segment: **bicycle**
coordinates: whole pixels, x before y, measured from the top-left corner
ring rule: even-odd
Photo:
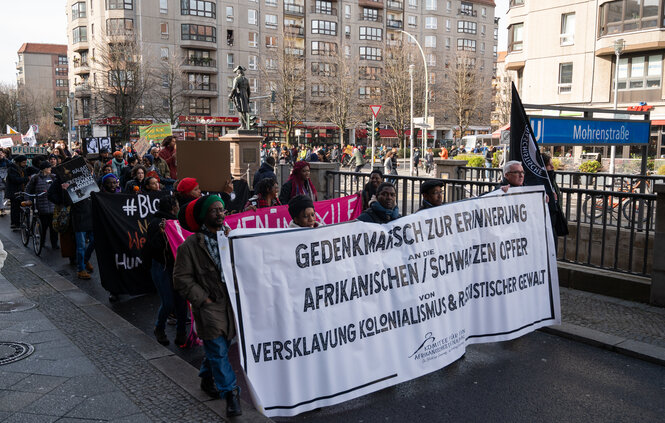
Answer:
[[[45,192],[34,194],[22,192],[18,193],[18,194],[28,198],[21,201],[20,208],[20,231],[22,244],[27,247],[32,237],[33,244],[33,251],[38,257],[41,253],[44,242],[42,235],[42,224],[37,211],[37,198],[47,194]]]
[[[588,221],[592,214],[595,221],[602,219],[606,211],[610,212],[610,222],[613,214],[617,218],[620,212],[630,225],[636,224],[641,225],[647,224],[650,220],[647,212],[646,201],[633,198],[619,197],[608,195],[606,203],[604,196],[592,195],[588,195],[584,201],[583,206],[584,215]],[[635,183],[631,183],[621,182],[621,186],[616,190],[620,192],[640,193],[639,187],[643,181],[640,180]],[[646,184],[647,193],[650,188],[650,182],[646,180]],[[640,211],[642,215],[640,218]]]

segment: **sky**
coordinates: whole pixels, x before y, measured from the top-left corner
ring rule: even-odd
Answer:
[[[65,0],[2,0],[0,8],[3,14],[3,27],[2,42],[0,42],[0,82],[14,84],[16,83],[16,73],[17,51],[24,42],[63,44],[67,43],[66,31]],[[498,51],[506,50],[506,34],[505,19],[500,19],[499,44]],[[502,17],[508,9],[508,0],[495,0],[497,7],[495,13],[496,17]]]

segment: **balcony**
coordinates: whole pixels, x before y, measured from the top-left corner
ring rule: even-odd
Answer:
[[[83,82],[76,85],[75,84],[74,91],[75,97],[85,97],[90,96],[91,92],[90,91],[90,86],[87,82]]]
[[[90,70],[88,62],[83,62],[83,63],[74,61],[74,74],[76,75],[83,74],[87,74],[91,71]]]
[[[304,49],[300,48],[285,48],[285,54],[298,57],[304,57]]]
[[[78,52],[78,51],[89,50],[87,38],[86,40],[78,41],[79,42],[74,42],[72,46],[73,50],[73,51]]]
[[[388,9],[399,10],[403,10],[403,2],[397,1],[388,0],[386,3],[386,5]]]
[[[458,9],[458,15],[462,15],[467,16],[477,17],[477,12],[476,10],[462,9]]]
[[[203,73],[218,73],[216,62],[217,61],[211,58],[195,57],[189,57],[184,60],[182,64],[184,71],[191,71]]]
[[[297,16],[304,16],[304,6],[297,4],[289,3],[285,3],[284,6],[284,14],[288,15]]]
[[[359,20],[364,21],[374,22],[381,23],[383,22],[383,18],[382,15],[366,15],[361,13],[359,16]]]
[[[321,14],[328,15],[337,16],[337,11],[336,7],[326,8],[319,6],[313,5],[310,10],[312,14]]]
[[[213,38],[214,41],[206,41],[194,39],[181,39],[180,43],[180,47],[184,48],[188,48],[206,50],[217,50],[216,38]]]
[[[183,89],[187,90],[187,96],[204,97],[218,97],[217,85],[216,83],[202,84],[185,82],[183,85]]]
[[[383,0],[358,0],[358,5],[362,7],[366,7],[378,9],[382,9],[384,8],[384,4]]]
[[[391,47],[402,47],[402,41],[400,40],[390,40],[390,39],[386,41],[386,44]]]
[[[304,34],[304,29],[302,26],[292,25],[285,25],[284,28],[284,35],[288,37],[296,37],[300,38],[304,37],[305,33]]]
[[[389,28],[398,29],[402,29],[403,27],[403,21],[401,20],[389,20],[391,19],[387,20],[386,25]]]

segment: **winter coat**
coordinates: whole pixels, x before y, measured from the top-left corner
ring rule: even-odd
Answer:
[[[52,174],[45,175],[41,172],[32,176],[26,187],[26,192],[32,194],[37,194],[47,192],[54,179]],[[47,195],[43,195],[36,198],[37,204],[37,209],[39,214],[53,214],[54,210],[54,204],[48,200]]]
[[[279,200],[282,205],[287,205],[291,198],[292,198],[293,182],[292,180],[288,180],[288,181],[284,183],[280,189]],[[313,192],[310,191],[307,195],[309,197],[315,202],[317,201],[317,195],[313,195]]]
[[[359,221],[384,224],[394,220],[396,220],[383,213],[378,213],[371,207],[362,212],[361,215],[356,219]]]
[[[176,157],[175,150],[169,147],[160,150],[159,157],[165,161],[168,166],[171,179],[177,179],[177,172]]]
[[[29,177],[25,173],[25,169],[20,167],[15,163],[11,163],[9,166],[7,175],[6,180],[6,197],[11,199],[16,193],[24,191],[25,185],[29,181]]]
[[[48,190],[47,199],[57,205],[71,205],[70,217],[74,233],[75,232],[93,232],[92,203],[91,198],[87,198],[76,203],[72,203],[71,200],[65,190],[61,188],[62,182],[58,176],[54,174],[54,178]]]
[[[161,179],[171,179],[169,167],[166,162],[165,160],[158,156],[154,158],[154,166]]]
[[[151,219],[147,229],[147,241],[143,250],[145,261],[154,260],[166,267],[170,274],[172,274],[175,259],[168,243],[164,232],[160,226],[163,220],[173,220],[178,218],[175,216],[158,210]]]
[[[223,336],[230,341],[235,335],[235,324],[228,291],[215,264],[206,247],[204,239],[205,235],[201,233],[195,233],[186,239],[178,248],[173,275],[174,288],[185,299],[190,302],[197,329],[198,335],[201,339],[210,340]],[[214,302],[206,303],[207,298]]]
[[[274,172],[274,168],[267,163],[263,163],[257,171],[254,176],[253,187],[254,192],[258,184],[262,179],[271,178],[277,181],[277,178]]]
[[[113,169],[113,173],[119,176],[120,176],[122,172],[126,167],[127,169],[127,163],[123,158],[120,162],[114,158],[107,163],[111,165]]]
[[[360,149],[356,149],[356,150],[353,155],[352,159],[355,163],[355,166],[364,166],[365,162],[362,152],[361,153]]]

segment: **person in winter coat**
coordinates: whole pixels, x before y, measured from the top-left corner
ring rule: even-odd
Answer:
[[[118,177],[112,173],[108,173],[102,177],[99,184],[101,192],[110,193],[120,193],[119,181]]]
[[[46,194],[35,198],[38,213],[41,224],[41,239],[44,240],[48,229],[49,232],[51,245],[53,249],[58,248],[58,233],[52,229],[52,224],[54,208],[54,204],[48,200]],[[40,165],[41,169],[39,173],[32,176],[26,187],[26,192],[32,194],[46,193],[53,182],[53,176],[51,173],[51,164],[47,161],[43,161]]]
[[[428,148],[426,153],[425,156],[425,170],[428,175],[431,171],[432,171],[434,163],[434,157],[433,150],[432,148]]]
[[[144,181],[146,174],[146,168],[142,165],[136,165],[132,170],[132,179],[127,182],[124,188],[123,192],[128,193],[141,193],[142,191]]]
[[[160,344],[168,346],[169,340],[165,331],[167,317],[174,312],[176,316],[176,336],[174,341],[176,345],[183,346],[187,340],[186,328],[187,318],[187,307],[186,302],[173,288],[173,272],[175,259],[166,237],[164,230],[165,220],[176,220],[179,207],[177,199],[172,196],[167,196],[160,199],[158,210],[150,221],[147,230],[147,240],[144,250],[145,258],[151,261],[151,275],[161,301],[154,330],[155,337]]]
[[[361,193],[362,201],[362,211],[368,208],[371,201],[375,199],[376,191],[379,185],[384,182],[383,175],[380,170],[374,169],[370,174],[370,180],[365,186]]]
[[[255,210],[262,208],[278,206],[281,204],[278,198],[279,190],[279,185],[275,179],[270,178],[266,178],[261,180],[255,189],[255,195],[249,199],[245,206],[244,211]]]
[[[121,151],[117,151],[113,153],[113,158],[108,162],[112,165],[113,169],[113,173],[117,175],[121,175],[123,169],[128,165],[127,161],[125,161],[123,157],[123,153]]]
[[[4,150],[0,149],[0,217],[4,217],[6,215],[4,203],[5,198],[6,186],[6,180],[8,169],[11,163],[6,157]]]
[[[166,136],[162,142],[162,148],[159,153],[159,157],[165,161],[169,168],[170,178],[177,179],[176,147],[175,139],[171,136]]]
[[[11,203],[10,215],[11,219],[11,229],[18,230],[20,223],[20,204],[22,200],[21,195],[18,195],[19,192],[23,192],[26,184],[30,180],[26,173],[27,160],[26,156],[20,155],[14,158],[14,162],[9,165],[6,180],[6,196],[10,199]]]
[[[169,172],[169,167],[164,159],[159,156],[159,150],[156,146],[151,149],[151,154],[154,159],[154,166],[158,173],[161,179],[171,179],[170,170]]]
[[[102,173],[103,167],[110,161],[109,154],[109,150],[106,148],[102,148],[100,151],[98,160],[94,163],[93,172],[96,179],[100,179],[103,175]]]
[[[279,197],[280,204],[288,204],[289,200],[297,195],[304,195],[312,199],[312,201],[317,201],[317,192],[313,184],[310,179],[310,170],[309,163],[305,161],[298,161],[294,166],[289,178],[282,186]]]
[[[419,174],[419,166],[421,158],[421,154],[419,148],[416,147],[414,150],[413,161],[413,169],[415,173],[416,176],[420,175]]]
[[[355,166],[354,173],[359,173],[365,164],[365,161],[362,152],[360,148],[356,148],[353,153],[353,156],[351,160],[354,162]]]
[[[125,187],[128,181],[132,179],[132,173],[138,162],[137,158],[134,156],[130,156],[132,157],[128,157],[126,161],[127,165],[122,169],[120,173],[114,173],[119,177],[121,189]]]
[[[378,223],[387,223],[401,217],[399,210],[396,204],[397,199],[395,187],[386,181],[377,187],[376,201],[372,202],[369,208],[362,212],[362,213],[357,220],[365,222]]]
[[[398,175],[397,169],[394,166],[393,158],[394,152],[392,151],[388,151],[385,157],[384,164],[384,175]]]
[[[274,172],[275,160],[272,156],[268,156],[265,161],[260,167],[254,175],[253,186],[252,190],[256,192],[258,183],[265,178],[270,178],[276,180],[278,180]]]
[[[288,227],[291,228],[314,228],[322,226],[323,224],[317,221],[313,202],[309,197],[302,195],[298,195],[291,199],[288,204],[288,212],[292,219]]]
[[[422,198],[422,202],[421,206],[419,210],[424,210],[442,205],[443,201],[442,188],[444,184],[442,180],[428,180],[422,183],[420,191]]]
[[[215,195],[202,197],[182,207],[177,217],[183,228],[195,232],[178,247],[173,274],[174,289],[185,299],[190,302],[199,337],[203,340],[205,357],[200,369],[201,387],[209,396],[226,399],[226,416],[237,416],[242,414],[236,377],[230,362],[228,353],[231,341],[236,335],[234,317],[229,295],[221,269],[221,260],[218,243],[218,232],[223,230],[225,207],[221,198]]]
[[[178,200],[181,207],[188,203],[201,197],[201,190],[199,184],[195,178],[184,178],[177,183],[175,195]]]

